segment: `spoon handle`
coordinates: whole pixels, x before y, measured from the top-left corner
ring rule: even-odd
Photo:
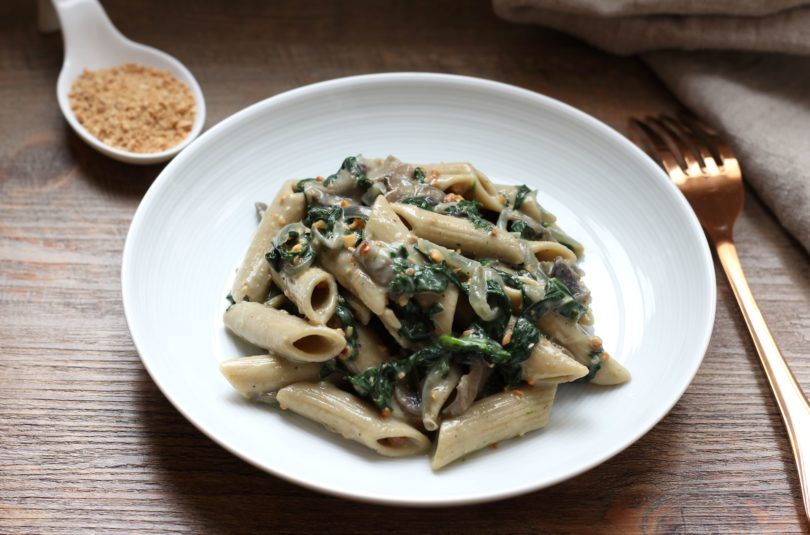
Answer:
[[[109,18],[98,0],[52,0],[52,4],[58,18],[58,23],[62,30],[64,45],[65,59],[71,58],[74,54],[87,58],[92,58],[98,55],[97,44],[104,41],[115,42],[124,39]]]

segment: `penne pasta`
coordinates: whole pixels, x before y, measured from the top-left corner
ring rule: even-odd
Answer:
[[[264,212],[258,228],[237,272],[231,291],[232,298],[237,303],[244,300],[256,302],[263,301],[271,285],[269,266],[265,257],[277,232],[285,225],[303,218],[305,207],[304,195],[293,191],[294,181],[289,181],[281,188],[273,202]]]
[[[365,235],[368,240],[379,240],[390,243],[406,241],[410,233],[390,204],[383,196],[379,196],[375,201],[372,211],[365,229]]]
[[[428,438],[411,426],[398,420],[384,418],[356,397],[326,382],[314,383],[301,382],[282,388],[277,395],[277,399],[282,409],[289,410],[316,422],[348,439],[358,442],[385,456],[392,457],[400,457],[413,455],[425,452],[431,446]]]
[[[426,430],[431,431],[438,429],[440,421],[439,414],[444,405],[457,386],[461,377],[458,367],[452,366],[445,372],[441,367],[437,366],[432,369],[428,374],[425,379],[422,391],[422,421]]]
[[[560,228],[554,216],[537,203],[537,192],[523,186],[497,185],[469,163],[409,164],[390,156],[383,159],[346,158],[333,175],[286,183],[272,205],[255,204],[262,219],[237,276],[224,324],[233,334],[271,353],[223,361],[220,371],[241,395],[252,401],[277,401],[279,406],[310,419],[385,456],[396,457],[427,452],[435,441],[431,465],[435,471],[480,448],[546,426],[558,384],[577,382],[611,385],[629,381],[630,373],[606,352],[601,339],[584,326],[593,323],[590,294],[577,263],[585,248]]]
[[[352,373],[361,373],[368,369],[377,367],[393,358],[383,342],[373,329],[363,325],[355,327],[358,337],[359,350],[354,359],[345,361],[344,364]]]
[[[286,297],[298,308],[299,312],[312,322],[318,324],[325,324],[334,314],[337,303],[337,285],[333,276],[319,267],[311,267],[298,273],[290,274],[284,271],[279,272],[271,267],[270,269],[273,281],[283,292]]]
[[[563,348],[543,337],[534,345],[528,358],[522,365],[523,379],[530,384],[540,383],[553,384],[570,382],[588,375],[588,368],[571,357]]]
[[[383,313],[386,307],[387,298],[385,290],[376,284],[366,272],[359,268],[358,263],[347,249],[341,249],[336,251],[327,251],[318,257],[322,267],[332,274],[339,284],[348,290],[365,306],[373,313],[379,315]]]
[[[301,319],[282,310],[274,309],[257,303],[241,302],[230,307],[224,314],[224,322],[228,329],[254,345],[264,348],[292,361],[309,362],[322,362],[338,355],[346,345],[346,340],[340,331],[323,326],[312,325]]]
[[[609,385],[624,383],[630,380],[630,374],[622,365],[610,357],[602,348],[602,343],[600,338],[590,335],[576,322],[554,313],[550,313],[541,317],[538,321],[539,326],[569,351],[577,361],[586,366],[598,367],[595,374],[591,379],[594,384]]]
[[[495,227],[486,231],[478,229],[469,220],[435,213],[415,206],[397,203],[392,206],[393,210],[403,219],[415,234],[445,247],[460,249],[463,254],[479,257],[497,258],[509,263],[518,264],[522,262],[523,255],[518,242],[512,235],[507,232]]]
[[[499,212],[503,209],[504,203],[495,186],[488,177],[468,163],[441,163],[437,164],[426,164],[420,165],[429,176],[429,180],[431,184],[443,190],[458,194],[469,193],[472,199],[478,201],[486,209]]]
[[[540,386],[527,386],[518,391],[504,392],[492,395],[476,402],[461,416],[445,420],[441,425],[432,462],[433,469],[438,469],[466,455],[489,445],[542,428],[548,423],[551,407],[556,391],[556,385],[542,385]]]
[[[303,381],[316,381],[319,377],[320,364],[304,362],[293,362],[269,353],[255,356],[239,357],[227,360],[220,364],[220,371],[237,391],[245,398],[252,401],[273,402],[277,391],[290,384]]]

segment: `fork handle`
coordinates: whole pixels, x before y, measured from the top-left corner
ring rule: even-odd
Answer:
[[[751,291],[741,266],[735,246],[731,240],[720,240],[715,244],[718,256],[735,295],[753,340],[762,365],[775,397],[785,424],[798,470],[803,502],[806,516],[810,519],[810,454],[810,406],[802,390],[784,359]]]

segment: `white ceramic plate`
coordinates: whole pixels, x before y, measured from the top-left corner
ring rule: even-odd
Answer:
[[[241,458],[276,475],[317,490],[373,502],[435,506],[494,500],[538,489],[572,477],[610,458],[650,430],[676,403],[696,373],[708,343],[715,310],[714,272],[706,241],[687,203],[658,167],[626,139],[594,118],[552,99],[508,85],[472,78],[432,74],[400,73],[347,78],[308,86],[264,100],[226,119],[199,138],[166,167],[145,196],[133,220],[125,247],[122,269],[123,302],[131,334],[147,370],[171,402],[204,433]],[[219,373],[218,361],[250,352],[226,334],[221,318],[230,281],[256,226],[253,201],[271,200],[283,179],[333,173],[347,154],[384,155],[391,153],[406,161],[471,161],[497,182],[524,182],[540,190],[539,201],[556,214],[562,227],[586,245],[586,281],[592,290],[596,329],[608,350],[634,374],[631,382],[615,389],[575,384],[561,387],[547,428],[472,456],[434,474],[426,457],[393,460],[382,458],[299,417],[243,401]]]

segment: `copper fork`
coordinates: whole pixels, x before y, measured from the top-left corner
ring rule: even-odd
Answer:
[[[810,404],[783,357],[749,287],[740,263],[732,237],[733,225],[743,206],[743,183],[738,161],[719,133],[691,116],[683,114],[677,119],[666,115],[630,120],[630,137],[658,161],[690,203],[710,241],[714,245],[719,259],[736,297],[784,421],[797,466],[805,514],[810,518]]]

